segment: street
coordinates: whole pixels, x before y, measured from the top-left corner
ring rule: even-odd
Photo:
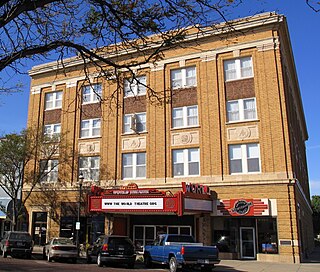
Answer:
[[[42,254],[33,254],[32,259],[13,258],[9,256],[6,258],[0,257],[0,272],[44,272],[57,271],[62,272],[100,271],[117,272],[121,271],[150,272],[159,272],[170,271],[165,267],[161,267],[161,266],[150,269],[146,269],[142,263],[138,261],[134,269],[128,269],[124,266],[117,265],[105,267],[98,267],[97,264],[87,264],[85,258],[80,258],[76,264],[72,264],[71,262],[48,262],[42,259]],[[316,272],[320,271],[320,248],[315,248],[317,249],[311,257],[308,263],[294,264],[289,264],[281,263],[252,261],[232,260],[222,260],[220,264],[213,269],[213,272],[263,272],[268,271],[277,272],[281,272],[285,271],[290,272]],[[194,271],[187,271],[190,272],[196,272]]]

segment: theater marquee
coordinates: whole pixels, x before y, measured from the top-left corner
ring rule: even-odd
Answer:
[[[213,206],[213,200],[209,188],[198,184],[190,184],[182,183],[182,190],[174,194],[168,191],[160,191],[156,189],[139,189],[136,184],[130,184],[121,188],[111,189],[104,189],[94,186],[92,187],[90,196],[89,197],[89,212],[102,212],[115,213],[119,212],[126,213],[139,213],[143,212],[154,213],[173,213],[181,216],[188,213],[208,213],[212,212]]]

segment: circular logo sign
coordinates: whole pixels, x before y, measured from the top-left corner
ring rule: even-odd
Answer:
[[[232,210],[232,212],[234,212],[240,215],[244,215],[248,213],[250,209],[251,206],[253,205],[252,202],[248,202],[245,200],[239,200],[235,202],[234,207]]]

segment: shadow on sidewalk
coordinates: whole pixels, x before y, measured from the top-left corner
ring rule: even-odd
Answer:
[[[311,254],[310,253],[308,257],[303,260],[303,263],[320,263],[320,246],[316,246]]]

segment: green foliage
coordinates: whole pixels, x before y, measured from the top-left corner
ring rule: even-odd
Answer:
[[[318,195],[314,195],[313,197],[312,195],[311,204],[312,208],[314,213],[319,213],[320,215],[320,196]]]

